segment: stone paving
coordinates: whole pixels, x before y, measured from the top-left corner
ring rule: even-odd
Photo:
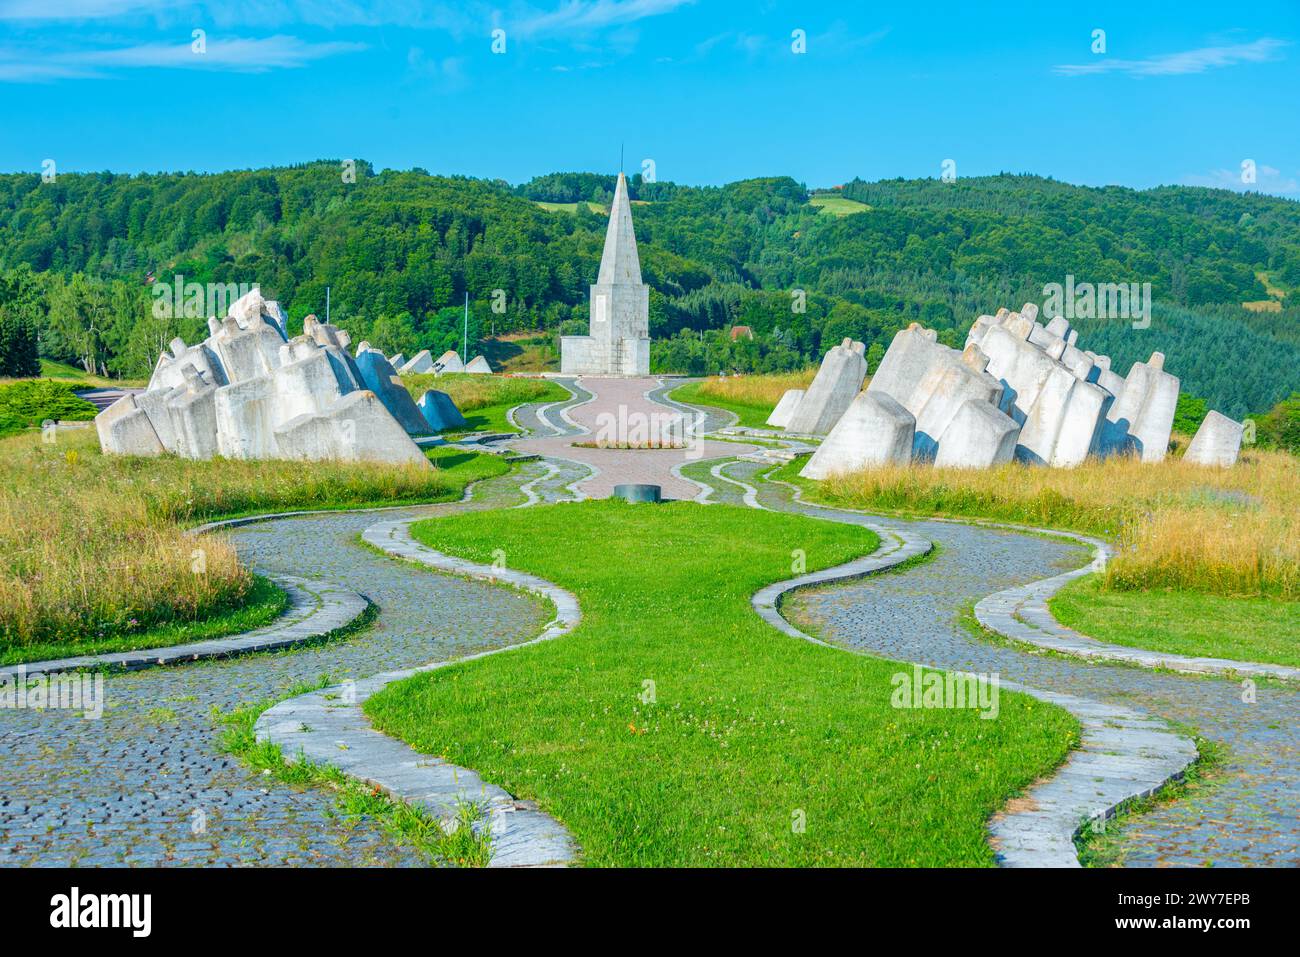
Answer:
[[[358,678],[488,649],[536,635],[547,616],[525,596],[483,583],[439,577],[370,552],[355,543],[360,531],[380,520],[513,505],[523,500],[516,486],[543,473],[539,463],[527,463],[518,473],[479,485],[471,502],[382,513],[340,513],[252,524],[230,533],[242,555],[265,572],[302,574],[347,583],[380,606],[376,624],[356,636],[297,650],[109,676],[105,680],[106,711],[102,720],[86,720],[68,711],[0,710],[0,865],[423,865],[423,859],[370,821],[340,822],[332,814],[333,803],[322,791],[298,789],[251,773],[239,761],[220,752],[218,713],[287,695],[294,686],[328,675],[335,679]]]
[[[974,637],[957,620],[959,614],[990,593],[1087,562],[1088,553],[1076,546],[1037,536],[952,523],[874,519],[883,526],[903,527],[938,544],[939,552],[930,562],[899,572],[799,594],[784,606],[788,616],[825,640],[892,658],[946,669],[999,675],[1027,686],[1143,710],[1186,726],[1226,748],[1228,757],[1210,785],[1197,787],[1183,798],[1108,825],[1127,866],[1300,865],[1300,692],[1277,683],[1259,683],[1256,704],[1243,703],[1241,684],[1227,680],[1156,672],[1118,665],[1094,664],[1031,653]],[[791,502],[788,489],[758,482],[761,504],[836,519],[836,512]],[[726,472],[750,483],[763,466],[738,462]]]
[[[364,677],[504,646],[537,634],[546,616],[527,597],[483,583],[434,576],[364,550],[355,543],[359,533],[379,520],[373,513],[344,513],[258,523],[231,533],[242,554],[263,571],[345,582],[381,608],[375,626],[354,637],[299,650],[113,676],[106,679],[107,711],[98,722],[60,711],[0,711],[0,864],[111,864],[418,865],[424,862],[369,821],[339,822],[322,791],[297,789],[255,775],[219,750],[219,711],[283,696],[301,682]],[[1228,756],[1215,782],[1141,816],[1112,824],[1129,866],[1300,864],[1300,691],[1261,682],[1255,704],[1245,704],[1238,683],[1049,657],[975,638],[956,621],[959,613],[990,593],[1076,566],[1087,559],[1077,547],[1037,536],[949,523],[882,519],[939,544],[937,558],[909,570],[803,593],[785,605],[790,616],[825,640],[903,660],[963,671],[992,672],[1029,686],[1145,710],[1183,724],[1226,747]],[[839,513],[791,502],[788,489],[755,481],[759,463],[686,462],[680,453],[603,451],[618,458],[613,477],[584,451],[570,448],[571,436],[620,404],[644,410],[676,384],[645,380],[623,390],[606,385],[617,380],[581,380],[568,401],[518,409],[515,420],[539,435],[512,442],[523,452],[530,443],[551,442],[536,451],[557,456],[480,485],[471,502],[385,513],[391,519],[524,504],[532,498],[548,501],[602,493],[618,477],[661,484],[672,497],[695,498],[701,488],[671,473],[673,467],[715,489],[709,500],[741,503],[749,493],[765,505],[834,518]],[[753,447],[710,440],[705,458],[742,455]],[[726,414],[717,414],[705,428],[727,425]],[[757,490],[719,481],[719,473]]]
[[[586,465],[595,470],[593,474],[577,483],[576,489],[582,497],[601,498],[610,496],[615,485],[626,483],[647,483],[660,485],[665,499],[693,499],[701,489],[673,473],[674,467],[706,459],[713,459],[754,451],[754,446],[705,439],[689,450],[602,449],[575,447],[573,432],[561,435],[541,434],[510,442],[518,451]],[[664,422],[666,418],[681,420],[683,406],[669,408],[646,394],[663,391],[681,383],[665,383],[656,378],[611,378],[585,377],[577,380],[577,386],[594,397],[567,405],[568,418],[588,433],[576,441],[592,441],[608,423]],[[557,425],[559,416],[550,413],[549,421]],[[531,429],[535,426],[532,421],[520,421]]]

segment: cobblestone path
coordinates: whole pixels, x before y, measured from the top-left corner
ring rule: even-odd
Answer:
[[[911,569],[797,594],[785,606],[792,619],[823,639],[890,658],[954,670],[992,674],[1033,687],[1142,709],[1189,728],[1226,749],[1226,759],[1209,782],[1147,812],[1110,822],[1106,839],[1126,866],[1300,866],[1300,691],[1274,682],[1259,683],[1255,703],[1243,703],[1241,685],[1231,680],[1181,675],[1039,655],[973,636],[957,619],[975,601],[995,591],[1081,565],[1090,557],[1079,546],[1031,535],[944,522],[872,518],[876,524],[900,527],[933,541],[940,550],[935,558]],[[754,479],[764,466],[742,462],[727,466],[724,472],[758,487],[760,504],[841,521],[859,521],[858,516],[792,502],[787,488]]]

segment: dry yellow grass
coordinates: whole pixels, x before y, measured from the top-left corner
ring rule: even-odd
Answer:
[[[183,535],[183,528],[210,516],[285,509],[435,500],[453,484],[446,470],[369,464],[213,461],[197,462],[166,456],[154,460],[100,455],[94,429],[61,433],[56,444],[45,444],[32,432],[0,440],[0,645],[37,644],[130,633],[174,621],[196,621],[241,602],[254,581],[225,540],[215,534],[196,540]]]
[[[76,440],[48,448],[26,436],[6,441],[0,462],[0,644],[36,644],[127,633],[170,621],[200,619],[216,609],[237,604],[252,586],[252,575],[239,564],[233,547],[217,537],[194,542],[152,510],[147,495],[125,494],[100,470],[89,464],[93,453]]]
[[[817,371],[813,366],[801,371],[792,373],[735,376],[724,378],[709,378],[701,381],[698,391],[700,398],[712,398],[744,405],[774,407],[786,390],[806,388],[811,382]]]
[[[401,377],[402,384],[417,400],[427,389],[436,389],[447,393],[462,412],[469,412],[495,405],[515,405],[542,399],[551,391],[553,385],[543,378],[510,377],[467,374],[414,374]]]
[[[981,518],[1077,530],[1106,538],[1118,546],[1105,574],[1105,586],[1112,589],[1168,588],[1193,589],[1219,595],[1300,598],[1300,459],[1280,452],[1249,451],[1233,469],[1206,468],[1174,459],[1152,466],[1127,457],[1095,461],[1073,469],[1054,469],[1011,464],[987,471],[901,467],[879,468],[833,477],[822,484],[822,494],[833,501],[861,508]]]

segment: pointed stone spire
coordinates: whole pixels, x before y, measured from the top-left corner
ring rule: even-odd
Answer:
[[[640,284],[642,280],[625,175],[620,171],[611,207],[610,218],[597,283],[599,285],[622,284]]]

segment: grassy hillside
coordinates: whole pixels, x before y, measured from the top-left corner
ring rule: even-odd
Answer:
[[[919,320],[956,345],[977,314],[1044,298],[1044,283],[1151,282],[1156,318],[1150,330],[1132,330],[1126,321],[1095,321],[1083,344],[1113,352],[1119,369],[1159,348],[1188,390],[1233,416],[1266,410],[1300,385],[1300,300],[1281,293],[1300,285],[1300,204],[1272,197],[1184,186],[1145,190],[1078,187],[1037,177],[1011,175],[957,180],[850,181],[836,194],[815,194],[786,176],[701,188],[631,178],[644,279],[651,285],[650,317],[656,370],[691,373],[796,371],[847,335],[883,351],[897,329]],[[461,343],[463,296],[470,297],[469,339],[586,325],[586,293],[598,270],[613,176],[560,172],[521,185],[359,166],[356,183],[343,183],[332,161],[294,167],[213,174],[68,174],[49,184],[30,174],[0,175],[0,306],[31,315],[47,360],[102,362],[113,375],[144,376],[169,338],[205,335],[205,316],[154,317],[152,292],[178,274],[197,282],[256,283],[288,308],[292,332],[309,312],[323,312],[328,285],[333,319],[386,352],[444,351]],[[757,338],[732,343],[727,333],[735,323],[751,326]]]

